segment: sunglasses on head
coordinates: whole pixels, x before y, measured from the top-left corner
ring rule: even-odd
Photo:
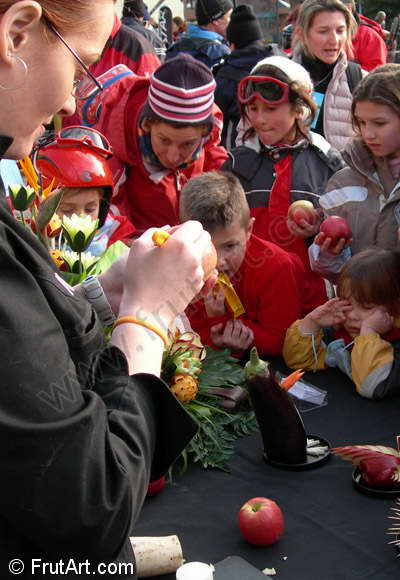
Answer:
[[[88,127],[80,126],[71,126],[63,129],[57,133],[53,131],[45,135],[37,141],[34,147],[34,153],[38,152],[43,147],[52,143],[54,143],[60,147],[67,147],[79,145],[86,146],[106,158],[110,157],[112,154],[111,146],[106,137],[96,130]]]
[[[289,84],[274,78],[266,76],[259,76],[255,75],[245,77],[239,82],[238,89],[238,99],[240,104],[248,104],[255,98],[259,98],[266,103],[270,105],[280,105],[278,104],[289,102]]]

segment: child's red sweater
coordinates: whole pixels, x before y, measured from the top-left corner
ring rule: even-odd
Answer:
[[[287,328],[299,317],[300,311],[299,282],[299,274],[291,255],[274,244],[251,235],[243,262],[232,282],[237,293],[245,309],[245,313],[238,318],[254,332],[254,344],[260,353],[275,356],[281,354],[283,344]],[[198,332],[204,345],[215,347],[210,336],[211,327],[221,322],[225,323],[233,317],[229,311],[224,316],[208,317],[202,299],[191,304],[186,311],[193,329]]]

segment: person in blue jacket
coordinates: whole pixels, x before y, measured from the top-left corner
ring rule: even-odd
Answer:
[[[176,42],[167,50],[166,60],[173,58],[180,52],[186,52],[212,69],[216,65],[220,64],[224,58],[230,51],[225,39],[226,30],[231,16],[233,6],[230,0],[197,0],[195,9],[197,24],[189,24],[187,33],[177,42]]]

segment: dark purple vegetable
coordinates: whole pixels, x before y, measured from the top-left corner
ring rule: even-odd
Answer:
[[[307,444],[307,438],[302,420],[296,407],[288,393],[279,386],[269,368],[269,364],[259,359],[257,349],[253,347],[250,353],[250,360],[245,366],[245,374],[250,397],[261,432],[265,452],[269,459],[285,464],[298,464],[307,462],[306,448]]]

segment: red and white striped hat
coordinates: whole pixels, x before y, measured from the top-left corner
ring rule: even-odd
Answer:
[[[212,109],[214,102],[214,92],[216,84],[210,69],[205,65],[188,54],[182,52],[172,59],[165,62],[151,76],[147,101],[140,117],[150,117],[174,124],[191,125],[199,125],[213,123]]]

